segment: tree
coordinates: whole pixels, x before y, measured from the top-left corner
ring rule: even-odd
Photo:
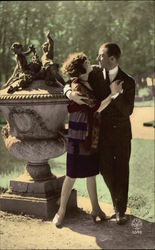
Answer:
[[[76,51],[84,51],[89,57],[94,65],[99,46],[104,42],[111,41],[118,43],[123,53],[122,54],[121,64],[122,68],[131,74],[137,74],[153,70],[154,65],[153,61],[154,45],[154,1],[41,1],[14,1],[10,2],[6,1],[0,1],[0,22],[1,26],[0,35],[0,81],[4,83],[11,74],[15,65],[11,51],[9,49],[12,43],[18,41],[23,44],[25,50],[32,43],[36,46],[38,54],[42,55],[41,46],[45,39],[45,32],[50,29],[55,43],[55,61],[61,65],[69,53]]]

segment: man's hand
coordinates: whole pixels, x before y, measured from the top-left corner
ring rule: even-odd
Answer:
[[[111,92],[111,94],[112,96],[118,93],[121,93],[122,91],[122,87],[123,81],[115,80],[117,81],[113,81],[110,86]]]
[[[87,100],[88,100],[88,98],[82,95],[79,95],[81,94],[77,91],[72,91],[69,96],[69,99],[80,105],[84,104],[88,104],[84,101]]]

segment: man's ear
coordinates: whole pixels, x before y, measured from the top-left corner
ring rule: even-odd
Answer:
[[[110,59],[113,63],[115,61],[115,57],[114,56],[110,56]]]

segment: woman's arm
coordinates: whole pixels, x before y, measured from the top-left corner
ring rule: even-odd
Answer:
[[[67,83],[64,88],[63,91],[65,96],[70,100],[71,100],[80,105],[85,104],[87,104],[83,101],[86,100],[87,102],[88,98],[89,97],[86,97],[80,94],[79,91],[72,91],[71,84],[69,84]]]
[[[132,114],[134,106],[135,90],[135,80],[130,77],[129,77],[124,80],[124,88],[122,93],[118,95],[119,96],[112,101],[116,108],[125,116],[130,116]]]
[[[100,106],[96,112],[100,113],[101,112],[110,104],[111,100],[111,94],[101,102]]]
[[[112,83],[110,87],[111,89],[111,94],[102,101],[101,100],[101,104],[100,106],[96,112],[100,113],[102,111],[110,104],[112,100],[116,99],[118,95],[122,92],[122,86],[123,82],[118,82],[116,79],[116,81]]]

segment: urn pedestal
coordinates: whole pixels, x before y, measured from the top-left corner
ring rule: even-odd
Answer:
[[[5,144],[9,152],[19,159],[23,159],[27,161],[24,174],[15,180],[11,180],[8,191],[0,196],[0,209],[4,211],[33,215],[33,216],[47,219],[52,217],[58,208],[61,190],[64,178],[64,176],[58,177],[53,174],[48,163],[49,159],[57,157],[65,153],[66,149],[66,135],[65,124],[67,113],[68,100],[63,95],[62,89],[55,84],[52,86],[46,86],[44,81],[35,81],[30,87],[25,90],[19,91],[12,94],[7,94],[7,88],[3,90],[0,90],[0,109],[8,124],[2,129],[2,132]],[[76,191],[72,190],[68,205],[68,208],[73,208],[77,206],[76,197]]]

